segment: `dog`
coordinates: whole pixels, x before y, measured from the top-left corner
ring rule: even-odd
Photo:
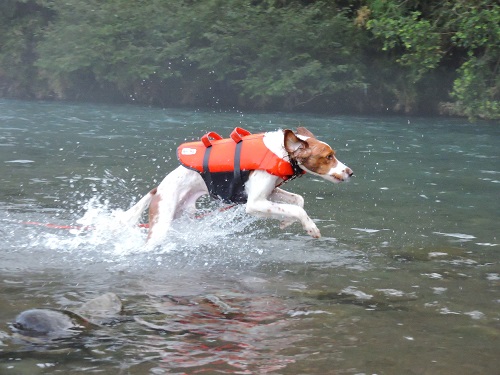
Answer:
[[[283,190],[280,186],[285,182],[307,173],[320,177],[332,183],[347,181],[353,174],[352,170],[336,158],[335,151],[326,143],[318,140],[310,131],[301,126],[294,132],[288,129],[256,134],[252,134],[244,129],[236,128],[228,140],[213,132],[207,133],[200,142],[186,143],[178,147],[177,154],[181,165],[167,175],[159,185],[143,197],[123,215],[122,219],[129,224],[137,224],[149,205],[149,225],[148,244],[159,244],[165,238],[173,220],[185,213],[195,214],[197,198],[208,194],[227,202],[246,203],[246,213],[257,217],[281,220],[282,229],[297,221],[301,223],[304,230],[313,238],[320,238],[320,231],[304,209],[304,200],[302,196]]]

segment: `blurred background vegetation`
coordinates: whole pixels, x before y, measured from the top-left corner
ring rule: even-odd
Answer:
[[[384,0],[123,0],[1,0],[0,5],[0,96],[7,98],[132,102],[147,105],[170,107],[197,107],[359,114],[398,113],[426,115],[444,114],[491,119],[500,119],[500,6],[496,0],[460,0],[452,1],[408,0],[404,1]]]

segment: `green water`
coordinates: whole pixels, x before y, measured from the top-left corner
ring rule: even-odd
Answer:
[[[500,273],[499,258],[500,124],[480,122],[471,125],[462,119],[327,117],[270,113],[261,114],[225,113],[116,106],[79,105],[0,100],[0,374],[193,374],[197,373],[278,374],[498,374],[500,341]],[[174,149],[182,141],[196,139],[211,129],[227,136],[236,125],[254,132],[305,126],[336,149],[338,158],[354,170],[355,176],[349,183],[334,185],[307,175],[284,186],[287,190],[304,195],[306,209],[323,234],[319,241],[307,237],[298,223],[281,232],[276,221],[256,220],[245,215],[243,207],[208,215],[199,220],[179,219],[165,243],[155,250],[144,250],[145,230],[118,227],[113,215],[116,210],[127,209],[177,165]],[[74,310],[87,301],[107,291],[117,294],[123,302],[124,312],[112,322],[70,340],[34,343],[15,336],[9,326],[20,311],[40,307]],[[50,228],[25,222],[92,225],[93,230],[84,231]],[[214,204],[204,199],[199,208],[205,210]]]

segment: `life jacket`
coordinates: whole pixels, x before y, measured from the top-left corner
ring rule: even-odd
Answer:
[[[220,135],[214,132],[209,132],[202,137],[201,141],[189,142],[180,145],[177,150],[177,157],[182,165],[200,173],[204,180],[211,195],[226,202],[241,203],[246,203],[247,197],[244,189],[244,185],[252,171],[263,170],[280,178],[285,181],[291,178],[304,173],[296,163],[285,160],[268,149],[264,143],[264,133],[252,134],[243,128],[235,128],[231,134],[230,138],[223,139]]]

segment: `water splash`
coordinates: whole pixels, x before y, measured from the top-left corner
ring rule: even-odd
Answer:
[[[46,226],[42,225],[38,226],[26,225],[26,215],[20,214],[9,215],[10,219],[12,250],[18,252],[37,253],[41,262],[47,261],[53,266],[64,266],[67,262],[74,263],[76,259],[80,264],[105,263],[123,266],[191,266],[195,265],[204,267],[231,263],[236,265],[254,261],[262,252],[252,244],[257,237],[267,233],[267,228],[257,224],[258,220],[246,214],[243,205],[222,211],[213,206],[204,209],[205,214],[200,218],[182,217],[175,221],[165,241],[154,248],[146,246],[147,229],[141,227],[124,224],[120,218],[124,211],[113,207],[109,200],[99,195],[94,195],[77,211],[83,214],[71,223],[63,222],[61,218],[55,219],[39,212],[34,216],[30,216],[30,223],[34,219],[41,223],[69,224],[66,230],[63,225]]]

